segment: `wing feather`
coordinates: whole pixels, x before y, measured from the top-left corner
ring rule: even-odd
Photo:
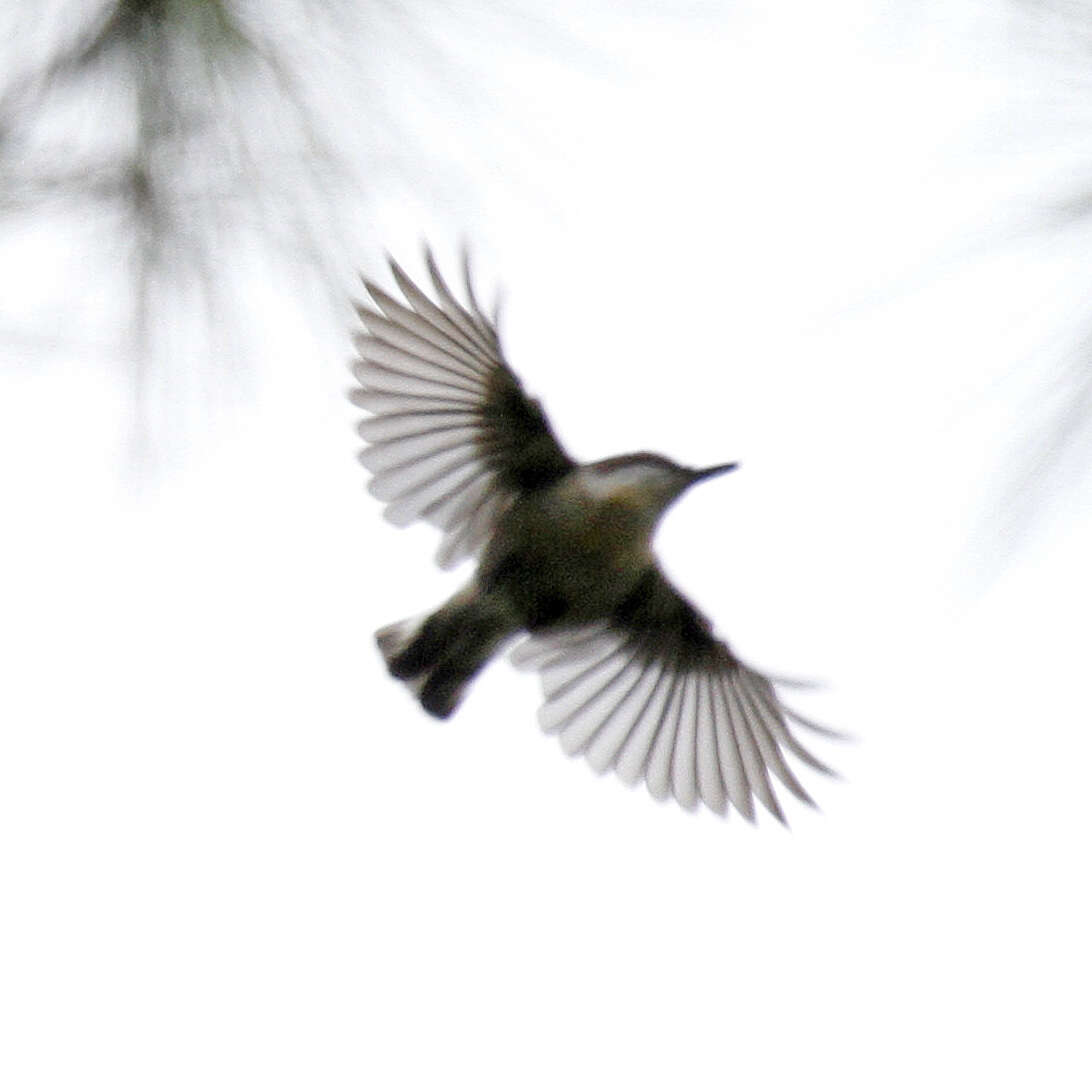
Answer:
[[[597,773],[603,773],[615,766],[621,752],[639,722],[642,713],[655,686],[657,672],[654,668],[634,662],[631,667],[635,674],[611,713],[597,731],[586,752],[587,759]]]
[[[711,675],[704,673],[697,675],[697,724],[696,739],[698,788],[703,802],[717,814],[723,814],[726,806],[726,791],[721,777],[719,751],[711,691]]]
[[[663,711],[659,718],[646,769],[646,784],[651,794],[658,800],[665,800],[669,794],[671,786],[671,766],[679,720],[679,678],[673,675],[669,681],[668,692]]]
[[[649,666],[655,676],[654,686],[645,699],[641,709],[618,755],[615,768],[620,778],[628,785],[634,785],[645,777],[657,731],[670,696],[672,678],[663,666]]]
[[[679,674],[678,720],[672,754],[671,788],[677,801],[690,811],[697,807],[698,799],[696,758],[697,754],[697,710],[694,699],[698,676]]]
[[[710,624],[654,567],[612,621],[582,629],[538,633],[515,649],[513,661],[541,672],[546,698],[539,717],[545,731],[558,734],[567,753],[584,755],[597,772],[613,769],[629,785],[642,779],[656,799],[671,797],[690,810],[703,803],[718,815],[732,808],[753,822],[755,799],[777,820],[786,821],[772,778],[803,803],[814,803],[788,763],[786,752],[821,773],[834,773],[798,742],[789,722],[816,732],[827,732],[812,722],[802,723],[778,698],[770,679],[740,661],[712,632]]]
[[[357,425],[366,446],[359,459],[374,474],[368,489],[387,504],[385,516],[401,526],[422,518],[444,531],[436,560],[445,568],[478,551],[486,542],[500,514],[521,493],[558,480],[574,466],[557,441],[541,408],[526,395],[503,356],[495,324],[482,313],[467,279],[468,305],[457,300],[441,275],[429,250],[424,258],[437,300],[432,299],[392,260],[389,266],[403,301],[368,280],[363,283],[376,309],[361,305],[356,308],[364,331],[353,337],[359,357],[351,369],[361,387],[350,392],[350,401],[372,414]]]

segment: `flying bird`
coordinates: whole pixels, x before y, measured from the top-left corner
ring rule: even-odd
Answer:
[[[631,785],[643,779],[653,796],[695,808],[700,801],[722,816],[732,807],[753,822],[755,799],[784,823],[771,775],[800,800],[814,804],[787,763],[787,754],[823,773],[834,774],[796,739],[794,725],[835,736],[782,703],[770,678],[745,664],[713,633],[711,623],[667,580],[650,545],[658,523],[670,505],[693,485],[734,470],[734,463],[692,469],[645,451],[580,465],[563,450],[538,402],[528,396],[503,354],[496,317],[482,313],[464,256],[465,302],[454,297],[427,249],[425,258],[435,297],[430,298],[392,259],[389,265],[402,300],[364,279],[373,306],[356,306],[364,330],[355,335],[353,403],[371,414],[359,423],[362,464],[374,474],[367,488],[387,506],[384,516],[399,527],[423,518],[444,532],[436,560],[445,569],[472,555],[479,560],[474,578],[436,611],[381,628],[375,637],[390,674],[409,684],[427,713],[445,719],[457,709],[472,678],[511,640],[523,638],[511,657],[517,666],[539,670],[546,695],[539,722],[572,754],[583,754],[599,773],[611,769]]]

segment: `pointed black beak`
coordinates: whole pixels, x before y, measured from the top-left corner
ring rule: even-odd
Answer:
[[[692,471],[690,483],[693,484],[727,473],[734,470],[739,466],[738,462],[733,462],[700,469],[696,469]]]

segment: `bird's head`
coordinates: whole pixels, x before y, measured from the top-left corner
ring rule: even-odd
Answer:
[[[739,466],[736,462],[696,469],[680,465],[663,456],[651,453],[637,453],[605,459],[591,466],[591,477],[600,495],[613,501],[625,503],[647,518],[650,527],[654,526],[662,514],[678,497],[695,484],[733,470]]]

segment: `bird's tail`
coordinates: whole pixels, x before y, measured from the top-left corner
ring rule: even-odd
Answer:
[[[449,717],[458,706],[468,684],[514,631],[509,618],[472,585],[457,594],[445,605],[427,617],[414,617],[384,627],[376,633],[377,644],[392,677],[406,681],[428,713],[439,718]]]

